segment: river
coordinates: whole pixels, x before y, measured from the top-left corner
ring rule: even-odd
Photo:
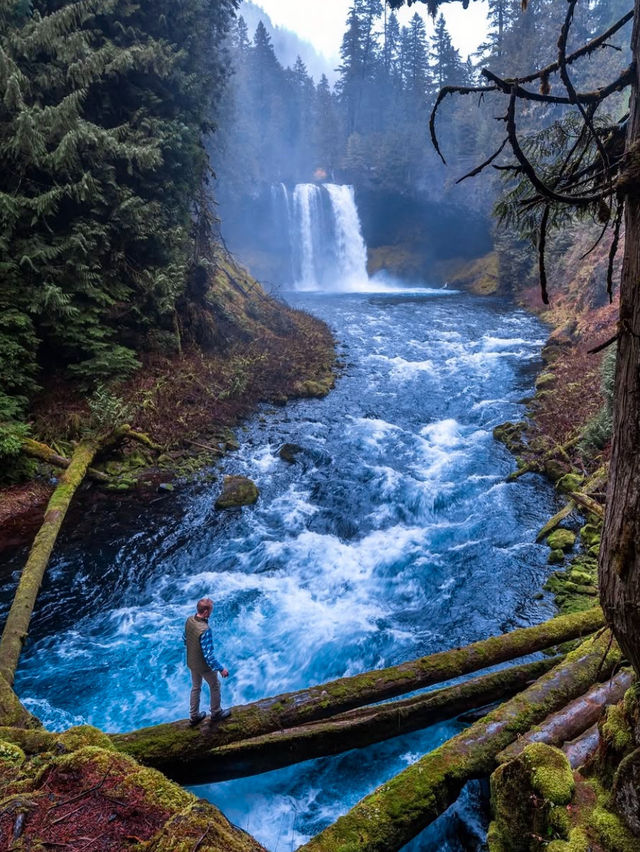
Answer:
[[[222,461],[223,472],[248,474],[261,488],[258,505],[220,514],[213,509],[220,483],[205,477],[150,506],[105,505],[64,534],[45,580],[15,686],[24,703],[54,730],[86,722],[111,731],[121,731],[186,716],[189,687],[181,638],[183,623],[199,596],[210,595],[217,603],[213,619],[218,655],[232,673],[223,686],[223,704],[235,704],[409,659],[543,620],[555,612],[549,595],[539,596],[548,572],[546,547],[534,544],[536,532],[554,510],[554,489],[537,476],[505,484],[515,460],[491,435],[494,425],[523,417],[523,398],[531,393],[545,331],[536,318],[493,301],[448,290],[410,290],[378,293],[296,293],[290,301],[324,318],[335,332],[344,369],[333,392],[324,400],[301,400],[276,409],[266,406],[239,430],[242,448]],[[288,852],[335,819],[369,791],[462,727],[453,721],[376,746],[242,780],[195,788],[274,852]],[[472,786],[455,809],[411,844],[411,850],[468,850],[481,844],[483,819],[474,802],[479,791]],[[17,570],[25,556],[20,552],[5,566],[0,615],[5,615],[17,574],[8,582],[6,568]],[[286,441],[301,447],[294,465],[282,460],[276,451]]]

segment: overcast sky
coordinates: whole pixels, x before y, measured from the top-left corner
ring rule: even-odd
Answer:
[[[285,27],[295,32],[328,58],[335,59],[338,55],[351,0],[253,0],[265,10],[275,25]],[[442,10],[454,43],[464,59],[483,41],[486,33],[486,2],[472,2],[465,11],[459,2],[443,3]],[[410,8],[406,7],[399,11],[400,24],[406,24],[417,10],[425,20],[429,35],[433,30],[433,25],[423,3],[418,2]]]

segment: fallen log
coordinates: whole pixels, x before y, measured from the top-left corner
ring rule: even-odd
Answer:
[[[500,764],[519,755],[529,743],[542,742],[549,745],[560,746],[565,742],[576,738],[598,721],[605,706],[620,701],[635,679],[633,671],[625,668],[609,681],[595,685],[583,695],[568,704],[559,711],[548,716],[541,724],[534,727],[496,756]]]
[[[597,722],[576,738],[562,745],[562,750],[566,755],[572,769],[577,769],[585,765],[590,758],[595,754],[599,746],[600,740],[600,734]]]
[[[59,454],[53,449],[47,445],[29,438],[23,438],[21,442],[22,452],[29,457],[43,461],[55,467],[67,469],[71,460]],[[96,481],[103,482],[110,482],[111,478],[107,474],[90,467],[87,471],[87,476]]]
[[[536,542],[539,543],[543,541],[549,534],[555,530],[566,517],[577,507],[573,500],[569,500],[561,510],[557,513],[541,528],[536,537]]]
[[[580,436],[576,436],[565,443],[566,444],[556,446],[539,457],[527,463],[515,471],[509,474],[506,478],[506,482],[511,482],[516,480],[523,475],[529,472],[540,472],[542,464],[547,460],[554,458],[559,455],[567,456],[567,450],[575,446],[580,441]]]
[[[603,506],[585,493],[577,492],[572,492],[571,497],[573,501],[581,506],[589,512],[602,519],[604,518],[605,511]]]
[[[468,780],[489,775],[496,767],[496,755],[523,733],[575,697],[583,693],[601,674],[605,676],[620,662],[621,654],[616,645],[611,646],[609,631],[584,642],[553,670],[468,729],[425,756],[360,801],[354,808],[300,848],[299,852],[349,852],[356,849],[360,852],[396,852],[439,816],[457,797]]]
[[[340,713],[450,680],[587,635],[603,626],[603,616],[599,607],[588,611],[562,616],[540,624],[476,642],[468,646],[438,653],[384,669],[372,671],[235,707],[230,718],[213,728],[191,728],[186,720],[152,726],[127,733],[111,735],[117,748],[128,753],[144,764],[152,766],[186,766],[200,763],[204,755],[217,747],[334,716]]]
[[[198,758],[177,764],[173,758],[165,762],[154,761],[153,766],[180,783],[207,783],[257,774],[318,757],[337,754],[424,728],[474,707],[479,708],[496,700],[510,697],[557,664],[560,656],[506,669],[442,689],[403,700],[354,710],[327,719],[202,751]]]
[[[51,553],[70,503],[78,487],[82,482],[99,446],[98,440],[87,440],[79,443],[74,452],[69,467],[62,473],[59,482],[48,503],[42,525],[35,538],[17,588],[4,628],[0,642],[0,675],[9,686],[13,685],[15,673],[24,642],[26,638],[33,609]]]
[[[571,494],[572,499],[541,528],[536,537],[536,542],[542,542],[576,507],[575,495]],[[584,484],[582,491],[584,495],[588,496],[593,492],[605,485],[607,480],[607,470],[604,465],[596,471]]]

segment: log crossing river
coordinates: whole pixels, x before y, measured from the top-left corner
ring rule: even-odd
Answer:
[[[324,318],[334,330],[345,370],[327,399],[297,401],[279,409],[267,406],[238,431],[242,448],[222,461],[223,472],[249,475],[262,493],[257,506],[218,514],[213,508],[220,482],[203,479],[149,506],[101,504],[86,518],[73,517],[52,559],[15,685],[26,706],[54,730],[86,722],[115,732],[187,716],[189,677],[183,661],[182,626],[196,599],[207,593],[218,603],[213,618],[218,656],[232,673],[223,686],[223,703],[233,705],[416,657],[546,619],[555,611],[548,595],[536,600],[548,572],[546,547],[534,544],[536,532],[555,510],[554,490],[537,476],[505,484],[515,460],[491,435],[494,425],[523,417],[523,400],[532,390],[545,330],[535,317],[493,301],[451,291],[413,289],[374,293],[294,294],[290,301]],[[370,791],[462,727],[454,721],[365,749],[242,780],[194,788],[274,852],[290,852]],[[477,789],[471,787],[454,808],[411,844],[411,850],[474,850],[482,836],[482,818],[476,806]],[[19,568],[23,553],[4,566],[0,616],[5,616]],[[299,446],[294,465],[280,459],[277,449],[286,442]]]

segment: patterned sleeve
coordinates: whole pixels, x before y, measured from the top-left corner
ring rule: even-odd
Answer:
[[[214,654],[213,639],[212,630],[209,628],[201,634],[200,639],[201,647],[206,663],[215,671],[221,671],[225,668],[216,658]]]

